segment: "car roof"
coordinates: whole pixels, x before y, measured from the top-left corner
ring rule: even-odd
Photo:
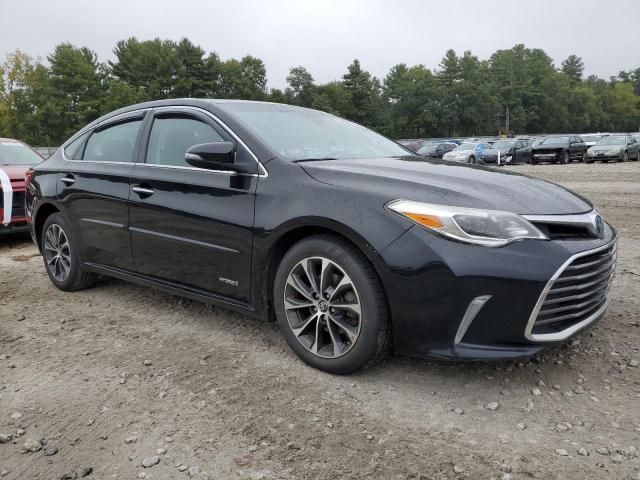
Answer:
[[[9,138],[4,138],[0,137],[0,142],[9,143],[23,143],[20,141],[15,139]]]

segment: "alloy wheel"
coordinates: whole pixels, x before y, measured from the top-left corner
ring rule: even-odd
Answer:
[[[324,257],[308,257],[297,263],[289,273],[284,291],[284,310],[290,328],[296,338],[308,351],[322,358],[335,358],[345,355],[355,344],[360,334],[362,322],[362,310],[359,296],[355,285],[347,273],[336,263]]]
[[[47,266],[56,280],[63,282],[68,278],[71,270],[71,257],[69,241],[63,229],[58,224],[51,224],[45,233],[44,254]]]

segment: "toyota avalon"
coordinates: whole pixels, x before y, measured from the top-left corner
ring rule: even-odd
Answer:
[[[29,171],[26,205],[31,234],[44,258],[44,266],[53,285],[67,292],[93,286],[98,275],[115,277],[275,321],[292,350],[311,366],[341,375],[374,364],[392,350],[402,355],[458,359],[504,359],[530,356],[593,325],[606,311],[616,258],[616,233],[587,199],[546,181],[469,164],[424,159],[366,128],[327,113],[286,105],[244,101],[183,99],[138,104],[110,113],[81,129],[50,158]]]

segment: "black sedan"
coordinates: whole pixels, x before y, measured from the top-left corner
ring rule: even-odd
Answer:
[[[524,140],[509,139],[507,140],[499,140],[495,142],[490,149],[486,149],[481,156],[481,161],[486,164],[495,164],[500,165],[530,163],[532,149],[528,141]]]
[[[428,142],[420,148],[417,152],[420,155],[427,158],[435,158],[442,159],[443,155],[448,152],[458,147],[458,144],[451,142]]]
[[[477,166],[424,159],[364,127],[323,112],[279,104],[224,100],[166,100],[131,106],[101,117],[70,138],[54,155],[28,172],[26,204],[31,233],[43,256],[48,277],[60,290],[73,291],[92,286],[100,274],[115,277],[276,321],[291,348],[309,365],[341,375],[374,364],[392,350],[402,355],[462,359],[512,358],[533,355],[546,346],[556,344],[593,325],[606,310],[616,257],[616,233],[587,200],[546,181]]]
[[[531,159],[531,164],[537,164],[543,162],[568,164],[574,160],[584,162],[586,155],[587,147],[584,141],[578,135],[563,135],[559,136],[553,136],[547,137],[541,142],[532,148]]]

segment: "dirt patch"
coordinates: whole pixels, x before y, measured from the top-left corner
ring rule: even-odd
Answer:
[[[0,434],[12,435],[8,443],[0,443],[0,475],[7,479],[54,479],[92,467],[88,478],[348,479],[559,478],[630,479],[638,477],[640,438],[640,277],[628,272],[640,272],[640,163],[608,165],[518,166],[509,169],[554,180],[589,197],[621,233],[618,272],[614,280],[611,306],[600,324],[566,344],[527,362],[469,364],[430,362],[393,357],[373,369],[347,377],[334,377],[308,368],[291,353],[274,326],[220,309],[114,280],[107,280],[92,289],[69,295],[53,288],[33,245],[26,239],[0,240]],[[35,452],[21,453],[26,445]]]

